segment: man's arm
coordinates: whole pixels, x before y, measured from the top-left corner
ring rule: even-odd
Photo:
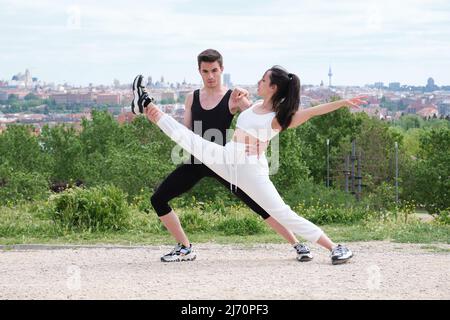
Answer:
[[[191,128],[192,122],[192,111],[193,97],[193,93],[191,92],[186,96],[185,103],[185,107],[184,118],[183,122],[186,127],[191,130],[192,130],[192,126]]]

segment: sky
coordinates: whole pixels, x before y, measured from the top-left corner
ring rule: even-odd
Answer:
[[[136,74],[140,73],[158,80],[162,75],[167,82],[180,82],[201,83],[196,57],[204,49],[213,48],[221,52],[224,58],[224,72],[230,73],[233,84],[256,84],[264,72],[273,65],[280,65],[299,76],[303,84],[328,83],[328,70],[331,65],[334,85],[363,85],[378,82],[398,82],[411,85],[426,85],[427,78],[432,77],[437,85],[450,85],[450,0],[369,0],[365,1],[353,0],[328,1],[320,0],[238,0],[216,1],[196,0],[98,1],[0,0],[0,79],[10,80],[13,75],[29,69],[32,75],[46,82],[67,83],[74,85],[101,84],[110,85],[116,78],[122,83],[130,83]]]

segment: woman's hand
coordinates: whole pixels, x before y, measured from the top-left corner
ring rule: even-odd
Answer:
[[[249,99],[249,93],[247,90],[240,88],[235,88],[232,92],[230,98],[230,112],[233,114],[238,111],[242,111],[249,107],[251,105],[251,101]]]
[[[366,95],[360,95],[350,99],[344,100],[345,106],[347,106],[350,108],[354,109],[359,110],[361,105],[369,103],[363,99],[367,99],[368,96]]]
[[[246,90],[238,87],[234,89],[231,94],[231,98],[232,102],[238,104],[241,99],[245,97],[248,98],[249,96],[249,92]]]
[[[288,128],[294,128],[304,123],[313,117],[323,115],[334,111],[341,108],[346,107],[353,108],[359,110],[361,105],[368,103],[364,100],[369,96],[365,95],[360,95],[353,98],[339,100],[322,104],[312,107],[298,110],[294,115],[290,124]],[[279,123],[276,128],[278,130]]]

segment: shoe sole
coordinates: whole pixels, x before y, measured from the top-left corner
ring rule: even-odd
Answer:
[[[352,254],[351,256],[345,259],[333,260],[332,259],[332,264],[335,265],[343,264],[349,261],[353,256]]]
[[[313,260],[313,257],[312,256],[304,255],[300,257],[297,257],[297,260],[300,262],[307,262]]]
[[[131,106],[133,114],[136,114],[135,110],[136,106],[139,110],[138,103],[139,97],[140,95],[138,90],[142,81],[143,77],[142,75],[137,75],[139,76],[136,76],[133,82],[133,98]]]
[[[176,262],[193,261],[196,259],[196,255],[195,255],[192,257],[184,256],[183,258],[179,258],[172,260],[165,260],[162,258],[161,257],[161,262],[167,262],[165,263]]]

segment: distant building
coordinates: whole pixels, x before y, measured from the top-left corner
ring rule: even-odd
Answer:
[[[331,67],[330,65],[328,74],[329,80],[329,87],[332,87],[332,78],[333,74],[332,73]]]
[[[89,104],[94,102],[94,96],[93,92],[89,92],[87,93],[72,93],[58,94],[54,94],[50,95],[50,98],[55,100],[55,103],[60,104]]]
[[[27,88],[31,87],[32,81],[32,77],[30,71],[27,69],[26,68],[24,79],[25,87]]]
[[[426,88],[425,86],[425,91],[430,92],[437,90],[438,90],[438,88],[435,84],[434,79],[430,77],[429,79],[428,77]]]
[[[382,89],[384,87],[384,83],[382,82],[375,82],[374,85],[374,87],[378,89]]]
[[[399,82],[392,82],[390,83],[389,84],[389,89],[391,90],[400,91],[401,86]]]
[[[32,88],[36,86],[37,84],[37,78],[33,78],[30,71],[26,69],[24,74],[20,73],[17,74],[12,77],[11,82],[11,86],[15,87],[19,87]]]
[[[231,88],[232,88],[231,77],[232,76],[228,73],[224,73],[223,76],[223,83],[226,87]]]
[[[428,107],[426,107],[418,111],[417,112],[418,115],[424,118],[436,116],[436,117],[439,116],[438,110],[436,107],[432,106]]]
[[[440,103],[438,103],[438,110],[439,114],[445,116],[450,115],[450,100],[445,100]]]
[[[96,98],[97,104],[110,104],[119,105],[121,101],[121,99],[120,94],[116,93],[111,93],[107,94],[97,94],[97,100]]]
[[[311,97],[304,95],[302,95],[300,99],[300,106],[305,107],[310,107],[313,103],[313,99]]]
[[[161,100],[171,100],[175,101],[176,99],[176,93],[173,91],[165,91],[161,93]]]
[[[1,93],[3,97],[5,97],[7,98],[2,100],[7,100],[9,96],[13,94],[14,95],[18,97],[18,99],[23,100],[25,96],[29,94],[30,92],[29,90],[25,90],[14,88],[16,89],[10,89],[2,90]]]
[[[188,94],[192,92],[192,90],[179,90],[178,93],[179,98],[183,100],[184,102],[184,100]]]
[[[122,92],[120,100],[122,105],[125,106],[130,106],[131,104],[132,99],[133,101],[133,96],[132,92]]]

